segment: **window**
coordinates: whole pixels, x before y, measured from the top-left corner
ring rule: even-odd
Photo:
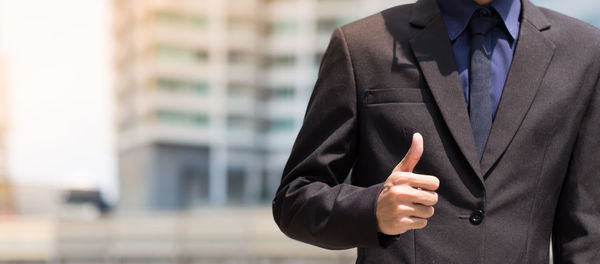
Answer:
[[[231,115],[227,117],[227,127],[230,129],[240,129],[251,128],[253,124],[253,122],[252,118],[240,115]]]
[[[245,191],[244,193],[246,182],[246,172],[244,168],[228,168],[227,173],[227,194],[229,203],[243,203],[245,196]]]
[[[203,16],[195,15],[197,16],[192,16],[190,19],[193,25],[199,26],[200,27],[205,27],[208,25],[208,21],[207,17]]]
[[[158,110],[156,114],[157,118],[160,122],[171,123],[175,122],[179,123],[184,122],[186,118],[185,114],[176,111],[166,110]]]
[[[172,92],[191,92],[197,94],[208,94],[209,90],[209,86],[207,82],[201,81],[190,81],[174,79],[170,78],[160,77],[156,79],[156,84],[159,90],[162,90]]]
[[[178,199],[179,209],[189,209],[207,202],[209,197],[209,176],[202,167],[187,165],[180,168],[178,175],[179,177],[179,182]]]
[[[337,19],[333,19],[329,18],[331,19],[319,19],[317,22],[317,29],[318,33],[323,33],[323,34],[327,33],[331,33],[340,24]]]
[[[209,55],[207,51],[199,49],[194,49],[165,44],[157,44],[155,47],[155,51],[158,57],[173,59],[186,60],[191,60],[201,62],[205,62],[209,60]]]
[[[276,56],[272,56],[267,59],[267,66],[272,67],[291,67],[295,65],[296,61],[296,57],[293,55],[274,55]]]
[[[332,34],[335,28],[351,22],[353,20],[350,18],[322,18],[317,21],[317,32],[321,34]]]
[[[228,97],[233,98],[241,98],[250,96],[253,92],[253,88],[251,86],[243,84],[237,83],[230,83],[227,88],[228,92]]]
[[[180,22],[186,18],[182,15],[171,11],[165,10],[160,10],[155,13],[155,19],[160,22],[172,23],[176,22]]]
[[[192,82],[190,88],[191,91],[198,94],[207,94],[209,90],[209,86],[208,83],[204,82]]]
[[[294,126],[294,121],[293,119],[281,118],[277,118],[279,119],[270,120],[269,123],[269,130],[274,131],[289,131],[293,130]]]
[[[207,61],[208,59],[208,52],[204,50],[198,50],[194,51],[195,58],[200,61]]]
[[[159,123],[163,123],[176,124],[187,125],[191,125],[199,127],[204,127],[208,126],[209,122],[209,118],[206,114],[202,113],[188,113],[180,111],[163,109],[156,110],[156,117]]]
[[[254,26],[258,23],[249,19],[234,17],[230,17],[228,20],[228,27],[229,31],[247,32],[251,32],[255,30]]]
[[[228,56],[229,63],[234,65],[239,64],[252,64],[253,62],[253,55],[246,52],[240,51],[231,50],[233,51],[229,51]]]
[[[169,10],[160,10],[156,12],[154,16],[156,21],[160,23],[171,24],[188,25],[198,27],[206,27],[208,24],[208,18],[203,15],[191,15]]]
[[[276,21],[269,24],[267,29],[269,34],[279,35],[283,35],[296,33],[298,28],[298,24],[294,21]]]
[[[191,123],[195,125],[204,127],[208,125],[209,120],[208,116],[207,116],[203,114],[193,114],[189,116]]]
[[[282,85],[280,86],[272,87],[265,90],[264,99],[271,100],[285,99],[289,99],[294,98],[295,92],[294,86],[290,85]]]
[[[160,44],[156,46],[156,51],[157,55],[167,57],[181,57],[186,55],[187,51],[184,49],[177,47],[166,45],[165,45]]]

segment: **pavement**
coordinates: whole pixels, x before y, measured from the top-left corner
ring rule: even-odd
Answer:
[[[277,227],[272,218],[271,209],[266,207],[254,208],[207,208],[189,212],[169,213],[160,213],[116,214],[92,219],[56,218],[37,216],[17,216],[0,218],[0,263],[104,263],[242,263],[352,263],[355,259],[355,250],[331,251],[312,246],[287,238]]]

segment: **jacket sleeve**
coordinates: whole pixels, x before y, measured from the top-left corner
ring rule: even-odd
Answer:
[[[349,185],[344,182],[356,159],[358,150],[357,107],[356,85],[351,56],[342,29],[337,28],[333,34],[329,45],[322,61],[318,79],[309,102],[304,121],[284,170],[281,182],[272,204],[274,219],[283,233],[294,239],[328,249],[345,249],[355,247],[379,247],[375,212],[376,201],[382,188],[382,183],[367,188]]]
[[[600,90],[600,75],[596,81],[595,88],[579,131],[571,158],[568,173],[563,184],[556,213],[553,232],[553,251],[554,263],[600,263]]]

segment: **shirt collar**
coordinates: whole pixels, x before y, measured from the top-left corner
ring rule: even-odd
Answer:
[[[438,0],[439,5],[451,42],[457,39],[467,27],[472,15],[479,6],[479,5],[472,0]],[[491,5],[501,17],[505,26],[513,40],[517,39],[519,31],[519,19],[521,8],[521,4],[520,0],[494,0]]]

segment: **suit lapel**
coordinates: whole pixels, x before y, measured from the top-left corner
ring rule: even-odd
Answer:
[[[410,42],[411,48],[435,100],[440,110],[444,120],[459,148],[479,178],[483,180],[480,170],[480,163],[477,153],[465,101],[456,66],[451,45],[445,25],[439,11],[436,1],[432,0],[421,0],[415,4],[415,10],[411,19],[411,24],[422,29]]]
[[[525,0],[523,4],[523,16],[518,40],[513,60],[494,121],[481,163],[481,172],[485,176],[506,150],[524,119],[533,101],[549,64],[554,53],[554,44],[544,37],[542,31],[549,28],[549,24],[539,9]]]

